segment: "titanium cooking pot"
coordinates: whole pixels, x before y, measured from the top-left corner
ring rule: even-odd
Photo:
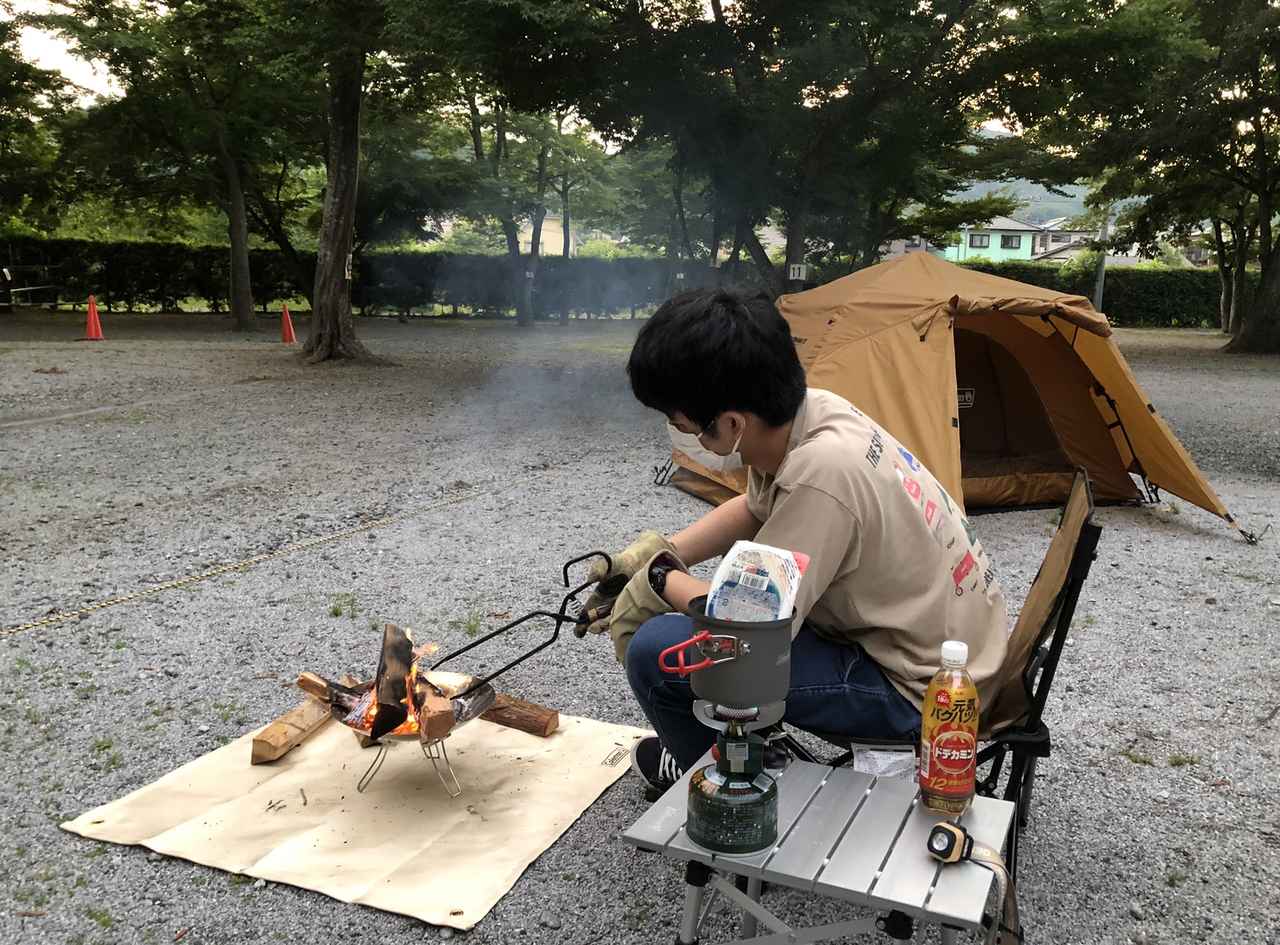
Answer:
[[[706,599],[704,595],[692,600],[686,613],[694,622],[694,636],[662,651],[658,659],[661,671],[689,678],[695,696],[718,705],[735,708],[759,707],[785,700],[790,685],[791,617],[769,621],[749,622],[723,620],[705,615]]]

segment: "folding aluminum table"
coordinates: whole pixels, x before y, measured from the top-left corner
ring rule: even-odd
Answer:
[[[894,938],[910,939],[916,921],[939,924],[944,945],[955,942],[957,931],[984,932],[983,913],[995,876],[973,861],[944,865],[928,855],[925,842],[933,825],[945,818],[922,807],[914,779],[883,777],[794,760],[779,777],[779,838],[775,845],[752,855],[717,854],[689,840],[684,829],[690,770],[621,836],[626,842],[686,863],[685,904],[677,942],[686,945],[697,943],[708,885],[743,912],[739,938],[724,944],[779,945],[795,942],[817,942],[879,929]],[[845,901],[885,915],[794,929],[759,903],[762,881]],[[1001,850],[1015,811],[1013,803],[979,796],[959,821],[977,842]],[[740,891],[731,876],[746,877],[746,892]],[[711,762],[709,753],[695,767]],[[757,935],[761,924],[771,931]]]

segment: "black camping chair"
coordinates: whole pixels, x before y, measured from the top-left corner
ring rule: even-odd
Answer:
[[[1095,555],[1101,527],[1091,521],[1094,508],[1092,489],[1086,472],[1078,470],[1060,522],[1008,641],[1006,658],[990,708],[983,706],[983,730],[980,737],[978,793],[990,797],[998,796],[1002,772],[1008,767],[1002,798],[1016,804],[1015,825],[1009,839],[1006,860],[1011,877],[1016,874],[1019,837],[1028,819],[1037,762],[1051,753],[1051,738],[1043,714],[1080,594]],[[918,743],[863,740],[817,732],[809,733],[846,750],[838,757],[821,763],[839,765],[851,761],[855,749],[918,750]],[[814,763],[819,760],[789,733],[782,740],[795,756]]]

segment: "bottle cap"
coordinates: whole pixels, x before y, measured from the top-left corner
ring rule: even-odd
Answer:
[[[965,642],[956,640],[947,640],[941,646],[941,662],[944,667],[962,668],[967,664],[968,654],[968,647]]]

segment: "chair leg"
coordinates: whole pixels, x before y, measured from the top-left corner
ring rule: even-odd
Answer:
[[[1024,827],[1028,824],[1032,800],[1035,777],[1039,758],[1032,756],[1028,761],[1023,779],[1023,783],[1018,804],[1019,827]]]

